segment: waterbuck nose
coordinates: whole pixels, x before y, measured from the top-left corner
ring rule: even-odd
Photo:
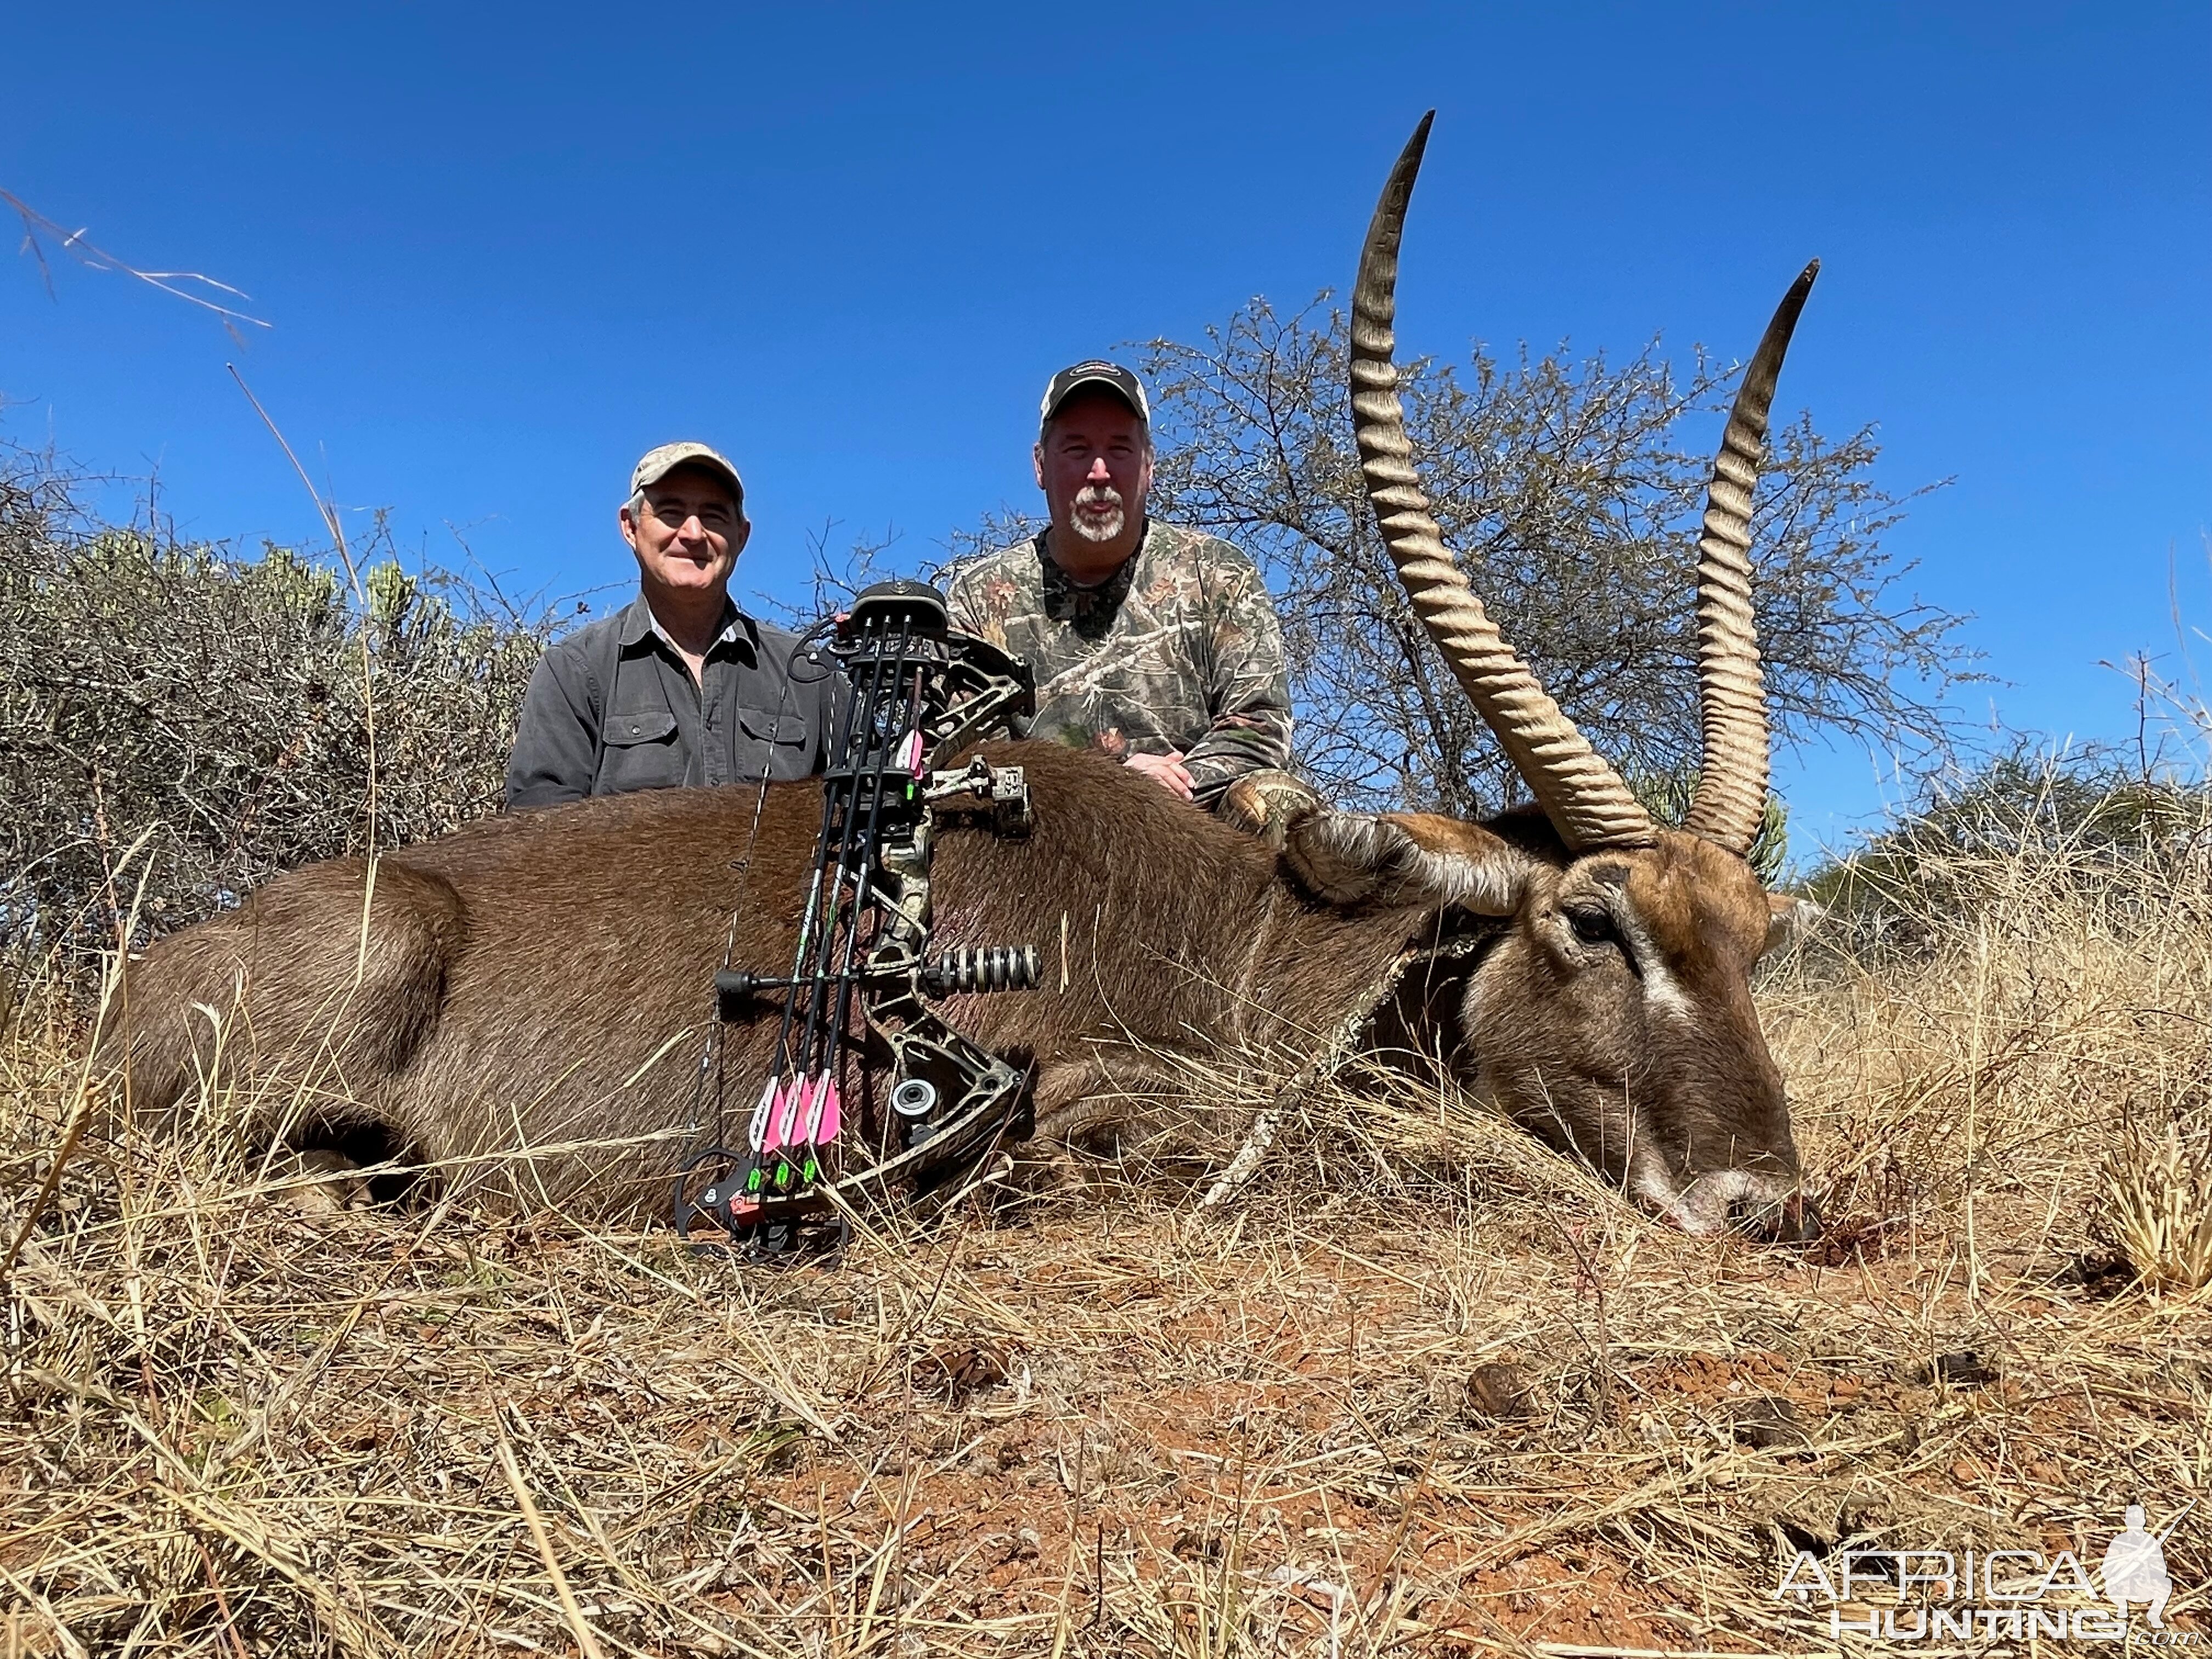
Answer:
[[[1729,1220],[1734,1230],[1760,1243],[1779,1244],[1809,1243],[1821,1237],[1822,1224],[1818,1203],[1811,1194],[1796,1191],[1775,1202],[1761,1202],[1748,1199],[1734,1200],[1729,1206]]]

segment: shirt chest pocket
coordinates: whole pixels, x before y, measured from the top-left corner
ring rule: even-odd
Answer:
[[[593,793],[605,794],[638,789],[682,786],[686,781],[687,761],[678,740],[678,723],[673,712],[664,709],[613,714],[606,719],[602,732],[603,753]]]
[[[813,769],[815,735],[806,714],[789,707],[776,711],[741,706],[738,711],[735,755],[738,781],[757,781],[764,772],[772,781],[806,777]]]

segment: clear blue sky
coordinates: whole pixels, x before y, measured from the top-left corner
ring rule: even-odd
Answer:
[[[1878,421],[1893,489],[1954,476],[1893,538],[1922,594],[1966,611],[1997,684],[1967,711],[2059,734],[2131,730],[2125,688],[2097,661],[2172,644],[2166,571],[2177,557],[2191,619],[2212,628],[2212,6],[2176,5],[774,7],[34,7],[9,17],[0,185],[135,264],[204,270],[246,289],[274,327],[240,349],[201,313],[118,277],[58,265],[51,299],[27,258],[0,268],[0,431],[111,471],[160,473],[163,503],[187,530],[215,538],[311,539],[313,507],[222,369],[233,357],[343,503],[391,507],[405,542],[451,562],[450,522],[492,570],[558,593],[626,574],[611,517],[635,455],[672,435],[703,435],[739,459],[757,527],[740,586],[794,586],[811,529],[900,532],[917,553],[999,501],[1026,502],[1035,398],[1053,367],[1134,337],[1191,336],[1255,293],[1292,303],[1346,282],[1381,175],[1421,109],[1440,110],[1410,240],[1401,315],[1411,349],[1459,354],[1469,338],[1630,349],[1654,333],[1739,356],[1805,257],[1826,262],[1783,388],[1828,431]],[[1869,757],[1814,751],[1780,768],[1805,830],[1832,833],[1883,801]]]

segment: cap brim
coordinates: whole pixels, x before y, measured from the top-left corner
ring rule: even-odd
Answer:
[[[742,480],[729,465],[711,455],[692,454],[677,458],[635,480],[634,488],[637,489],[650,488],[677,471],[690,466],[703,469],[723,479],[730,487],[734,495],[742,503],[744,491]]]
[[[1127,388],[1112,377],[1102,374],[1084,377],[1068,385],[1043,410],[1042,420],[1049,422],[1078,393],[1094,388],[1103,389],[1110,392],[1140,419],[1149,422],[1149,411],[1132,398]]]

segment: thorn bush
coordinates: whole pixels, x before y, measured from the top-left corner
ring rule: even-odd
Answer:
[[[81,507],[79,482],[32,457],[0,455],[0,955],[19,973],[40,967],[81,982],[93,972],[137,894],[137,872],[116,876],[116,863],[143,832],[151,831],[138,939],[205,918],[280,871],[319,858],[419,842],[496,809],[520,699],[553,627],[549,614],[509,605],[494,586],[438,571],[403,572],[381,533],[372,540],[359,604],[343,574],[310,553],[272,545],[249,557],[224,544],[181,539],[158,521],[125,527],[100,523]]]

